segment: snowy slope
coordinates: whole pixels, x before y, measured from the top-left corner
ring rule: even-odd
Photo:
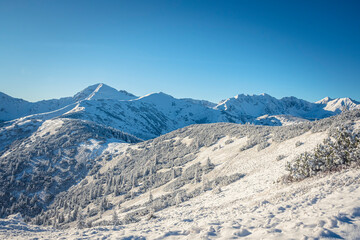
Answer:
[[[357,129],[360,125],[359,111],[345,115],[310,123],[279,127],[246,126],[224,123],[197,125],[186,127],[149,141],[125,147],[111,146],[111,152],[118,151],[118,155],[109,161],[104,163],[96,174],[87,177],[82,182],[54,201],[54,206],[40,216],[52,221],[56,216],[61,226],[70,226],[70,229],[56,230],[52,228],[38,227],[26,224],[16,215],[0,221],[0,236],[5,239],[28,238],[77,239],[81,238],[94,239],[106,238],[111,239],[332,239],[360,239],[360,170],[356,168],[343,170],[336,173],[320,175],[300,182],[288,183],[281,182],[282,177],[286,174],[285,163],[301,153],[313,149],[326,138],[328,129],[343,124],[349,124]],[[270,145],[258,148],[265,139]],[[239,174],[240,177],[231,181],[228,177]],[[257,142],[249,148],[243,148],[250,142]],[[70,202],[71,207],[63,205]],[[77,220],[73,219],[75,211]],[[125,193],[121,189],[129,189]]]
[[[63,107],[69,104],[73,103],[72,98],[65,98],[49,100],[40,101],[35,103],[28,102],[24,100],[11,97],[5,94],[0,92],[0,121],[6,121],[33,114],[55,110]]]
[[[200,100],[189,98],[183,98],[180,100],[185,100],[190,102],[200,104],[206,107],[211,108],[213,108],[218,105],[214,103],[206,100]]]
[[[267,115],[263,115],[263,116],[258,117],[252,122],[256,125],[276,126],[284,126],[288,125],[301,123],[310,121],[308,120],[303,118],[291,116],[292,115],[270,115],[272,116]]]
[[[103,151],[112,143],[122,144],[134,142],[138,142],[139,139],[115,129],[80,120],[55,118],[51,120],[43,121],[38,120],[36,121],[31,120],[25,121],[20,124],[14,124],[0,129],[1,136],[0,163],[0,201],[1,205],[0,212],[2,216],[15,213],[20,212],[25,216],[34,216],[40,213],[53,198],[57,194],[68,189],[86,176],[95,167],[97,162],[102,161],[99,155],[105,156]],[[17,140],[4,146],[8,142],[8,138],[15,139]]]

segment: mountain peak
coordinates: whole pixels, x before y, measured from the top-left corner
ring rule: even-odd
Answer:
[[[0,92],[0,99],[3,103],[4,101],[13,102],[24,102],[24,103],[28,101],[19,98],[15,98],[8,95],[2,92]]]
[[[315,103],[317,104],[321,104],[325,105],[324,109],[328,111],[336,112],[337,113],[347,110],[359,109],[360,107],[358,102],[349,98],[338,98],[332,99],[328,97],[327,97]]]
[[[272,96],[266,93],[261,93],[260,96],[268,97],[272,97]]]
[[[156,93],[151,93],[138,98],[138,100],[145,100],[151,102],[161,102],[165,100],[165,101],[171,99],[175,99],[172,96],[162,92],[158,92]]]
[[[256,98],[275,98],[270,95],[266,93],[262,93],[258,95],[256,94],[239,94],[233,97],[236,99],[251,98],[253,99]]]
[[[97,83],[99,84],[92,85],[86,88],[80,92],[73,96],[76,101],[86,100],[107,99],[125,100],[129,100],[137,98],[137,97],[123,90],[119,91],[103,83]]]
[[[334,99],[331,99],[331,98],[327,96],[327,97],[324,98],[314,103],[321,104],[326,104]]]

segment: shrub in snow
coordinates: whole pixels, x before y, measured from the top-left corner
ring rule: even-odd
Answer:
[[[297,141],[295,144],[296,147],[298,147],[302,145],[304,143],[300,141]]]
[[[114,226],[116,226],[120,224],[120,222],[117,214],[115,210],[114,209],[112,216],[112,222]]]
[[[258,151],[260,151],[268,147],[269,145],[270,147],[270,143],[266,141],[267,142],[262,142],[258,145],[257,150]]]
[[[276,159],[278,161],[282,160],[282,159],[286,158],[286,156],[281,154],[277,156]]]
[[[216,187],[213,191],[214,194],[218,194],[222,192],[222,190],[220,186],[218,187]]]
[[[336,171],[352,165],[359,165],[360,161],[360,132],[351,131],[347,127],[332,133],[333,138],[328,138],[324,140],[323,144],[318,145],[313,152],[306,152],[301,154],[292,161],[287,163],[286,170],[289,171],[289,180],[299,180],[316,175],[320,172],[325,172]]]

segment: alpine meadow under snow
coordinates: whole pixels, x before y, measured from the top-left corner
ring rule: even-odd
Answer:
[[[327,97],[314,103],[292,97],[277,99],[266,94],[256,95],[238,95],[215,104],[204,100],[178,99],[164,93],[154,93],[139,97],[125,91],[119,91],[104,84],[96,84],[87,88],[71,97],[33,102],[29,102],[0,93],[0,239],[239,239],[360,239],[360,103],[349,98],[331,99]]]

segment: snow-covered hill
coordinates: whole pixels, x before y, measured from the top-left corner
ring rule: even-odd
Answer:
[[[313,149],[327,137],[329,130],[342,126],[360,129],[360,111],[352,111],[333,117],[314,122],[306,122],[293,125],[277,127],[242,125],[227,123],[192,125],[151,140],[132,145],[112,145],[103,150],[113,158],[100,162],[98,167],[78,184],[56,197],[47,211],[40,215],[32,221],[41,224],[66,228],[62,230],[43,227],[37,227],[24,223],[20,216],[14,215],[0,221],[0,237],[12,239],[27,237],[32,238],[75,239],[82,238],[97,239],[101,238],[140,239],[319,239],[359,239],[360,235],[360,190],[360,168],[349,168],[333,173],[322,174],[302,181],[289,183],[280,181],[287,172],[285,165],[299,154]]]
[[[30,217],[37,215],[48,205],[59,192],[65,191],[70,187],[82,180],[96,165],[100,161],[107,156],[104,151],[109,145],[139,142],[140,140],[135,137],[115,129],[82,120],[61,118],[51,119],[53,120],[40,121],[29,120],[21,123],[23,124],[14,124],[0,130],[1,135],[0,164],[0,215],[3,216],[14,213],[21,212],[23,216]],[[7,139],[14,139],[15,137],[16,141],[11,142]]]

